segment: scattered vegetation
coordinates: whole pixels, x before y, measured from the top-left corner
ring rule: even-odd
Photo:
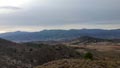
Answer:
[[[5,45],[9,45],[8,46],[4,46],[5,42],[6,43],[5,41],[3,45],[2,43],[3,46],[0,46],[0,68],[5,68],[3,67],[8,68],[33,68],[35,66],[40,65],[46,63],[50,61],[62,59],[69,58],[79,58],[82,56],[78,53],[80,52],[75,51],[73,48],[62,45],[53,45],[37,44],[33,44],[35,43],[29,44],[31,43],[27,44],[29,43],[22,45],[18,45],[12,44],[12,46],[10,42],[9,42]]]
[[[85,59],[88,59],[93,60],[93,54],[89,52],[87,52],[84,56]]]
[[[48,44],[39,43],[39,44],[34,42],[17,44],[18,43],[11,42],[6,40],[0,39],[0,68],[35,68],[33,67],[40,68],[120,68],[120,48],[119,44],[109,43],[109,45],[108,45],[104,43],[100,44],[102,43],[86,44],[85,46],[85,44],[81,46],[82,45],[73,45],[70,43],[68,47],[68,44],[59,44],[55,45],[53,42],[54,45],[50,44],[46,43]],[[63,43],[65,43],[64,41]],[[36,67],[37,66],[39,67]]]
[[[120,61],[115,61],[111,60],[107,61],[97,60],[92,60],[94,61],[80,59],[64,59],[62,60],[54,61],[46,63],[40,66],[34,68],[120,68]]]

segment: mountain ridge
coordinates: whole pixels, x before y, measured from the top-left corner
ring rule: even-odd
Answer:
[[[101,29],[71,29],[69,30],[46,30],[35,32],[22,32],[24,31],[20,32],[22,31],[12,32],[4,33],[0,34],[1,39],[2,38],[16,42],[24,42],[35,41],[39,41],[54,40],[58,40],[71,39],[83,36],[87,36],[99,38],[112,39],[120,39],[120,29],[105,30]]]

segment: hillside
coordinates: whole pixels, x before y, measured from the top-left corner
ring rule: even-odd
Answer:
[[[35,66],[36,66],[49,62],[49,61],[62,59],[69,58],[80,58],[81,56],[78,52],[73,49],[73,48],[62,45],[57,45],[51,46],[53,45],[49,46],[51,45],[45,45],[39,44],[41,45],[34,44],[28,45],[30,44],[19,44],[12,42],[2,39],[0,39],[0,68],[31,68]]]
[[[120,29],[113,30],[109,30],[95,29],[84,29],[78,30],[72,29],[70,30],[45,30],[38,32],[23,32],[19,31],[15,32],[11,32],[0,34],[0,37],[5,39],[17,42],[23,42],[38,41],[42,41],[57,40],[71,40],[69,39],[77,38],[83,36],[89,36],[98,38],[111,39],[120,39]]]
[[[83,36],[75,39],[70,40],[68,43],[70,43],[74,45],[82,44],[86,44],[97,43],[103,42],[104,44],[104,42],[113,43],[120,43],[120,39],[104,39],[98,38],[87,36]]]
[[[75,59],[66,59],[56,60],[46,63],[42,65],[40,65],[36,67],[33,68],[120,68],[120,41],[116,39],[101,39],[92,37],[84,36],[76,39],[74,39],[66,43],[66,46],[68,46],[74,49],[81,54],[81,58]],[[92,56],[92,60],[90,59],[86,59],[85,55],[88,53],[90,53]]]
[[[72,42],[66,42],[70,45],[66,44],[63,45],[64,42],[58,42],[58,44],[54,44],[54,42],[47,42],[47,41],[42,43],[42,40],[41,43],[30,42],[28,43],[20,43],[20,44],[9,41],[8,40],[0,39],[0,67],[3,68],[33,68],[40,65],[40,67],[44,68],[44,64],[47,68],[51,67],[49,65],[53,66],[53,68],[54,68],[54,65],[59,68],[58,64],[60,63],[60,66],[64,66],[63,67],[67,65],[64,65],[64,62],[70,63],[70,67],[72,64],[73,66],[73,67],[78,65],[78,64],[74,64],[74,62],[76,63],[78,62],[79,64],[79,65],[84,62],[85,62],[83,66],[88,66],[92,64],[96,66],[102,67],[105,64],[111,64],[111,67],[115,67],[114,66],[117,68],[119,63],[120,57],[120,44],[115,42],[114,43],[112,42],[108,43],[109,40],[105,40],[97,38],[90,37],[86,36],[72,40],[70,41]],[[89,61],[84,58],[84,55],[88,52],[90,52],[93,56],[93,61]],[[75,40],[81,41],[80,43],[84,42],[89,40],[88,44],[78,45],[80,44],[73,45],[72,41],[77,41]],[[101,41],[104,41],[104,43],[101,44]],[[109,66],[105,67],[102,68],[109,68]],[[69,59],[67,60],[63,60],[61,59]],[[78,59],[78,61],[74,60],[75,59]],[[52,64],[55,62],[57,64]],[[94,42],[94,44],[92,43],[90,42]],[[107,62],[111,61],[110,62],[110,63]],[[96,41],[97,39],[97,43]],[[57,43],[56,41],[55,43]],[[107,41],[107,45],[106,43]],[[73,60],[71,60],[72,58]],[[100,65],[99,63],[100,61]],[[118,62],[115,62],[116,61]],[[63,62],[63,65],[62,63]]]
[[[108,61],[99,60],[95,61],[97,60],[92,61],[90,60],[76,59],[63,59],[65,60],[61,60],[49,62],[40,66],[34,68],[120,68],[120,61],[113,61],[115,60],[111,61],[112,60]]]
[[[6,46],[10,45],[15,46],[16,43],[14,43],[10,41],[0,38],[0,46],[4,46],[2,45]]]

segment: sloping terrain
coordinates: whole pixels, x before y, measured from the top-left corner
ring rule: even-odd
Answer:
[[[65,59],[63,60],[53,61],[42,65],[34,68],[120,68],[120,61],[116,61],[112,60],[109,61],[97,60],[98,61],[94,60],[93,61],[89,60],[77,59]]]
[[[70,46],[72,47],[82,55],[82,58],[80,59],[68,59],[58,60],[52,61],[36,67],[34,68],[120,68],[120,47],[119,45],[115,46],[117,45],[103,45],[102,47],[98,45],[92,45],[94,46],[90,45],[92,46]],[[84,58],[84,56],[87,52],[88,54],[88,52],[92,54],[93,58],[93,60],[88,59]]]
[[[87,36],[83,36],[75,39],[70,40],[68,43],[72,43],[69,45],[73,45],[71,44],[76,45],[82,44],[82,45],[86,44],[85,45],[87,44],[96,43],[103,43],[101,42],[105,43],[103,42],[114,43],[120,43],[120,39],[104,39],[98,38]]]
[[[92,68],[94,65],[96,68],[119,68],[120,54],[120,44],[112,41],[108,42],[109,40],[106,41],[106,40],[90,37],[84,37],[77,39],[79,41],[81,40],[83,42],[78,42],[76,45],[73,45],[72,41],[76,41],[76,39],[71,41],[72,42],[66,42],[69,43],[70,44],[64,44],[64,45],[61,43],[66,43],[61,41],[57,44],[53,45],[52,42],[34,43],[36,42],[22,43],[20,44],[9,41],[8,40],[0,39],[0,68],[33,68],[37,66],[39,66],[41,68],[76,68],[74,67],[78,66],[78,68],[82,66],[84,68]],[[88,52],[90,52],[91,53],[93,57],[91,58],[94,60],[88,60],[84,58],[84,55]],[[84,44],[80,45],[80,43],[85,43],[89,43],[90,44]],[[84,42],[87,41],[88,41],[89,39],[89,42]],[[67,59],[68,60],[63,60],[63,59]],[[109,65],[107,66],[105,67],[105,65]],[[95,43],[90,43],[92,42],[94,42]],[[89,66],[92,65],[91,67]],[[97,43],[96,41],[97,39]],[[56,41],[55,43],[57,43]],[[59,44],[60,42],[61,44]],[[46,43],[48,44],[45,44]]]
[[[41,65],[41,64],[49,62],[49,61],[62,59],[69,58],[79,58],[81,57],[79,53],[72,48],[71,47],[67,47],[62,45],[57,45],[51,46],[53,45],[49,46],[51,45],[41,45],[43,44],[38,45],[34,44],[30,45],[26,44],[19,44],[12,42],[2,39],[0,39],[0,68],[31,68],[35,66]]]
[[[52,61],[36,67],[34,68],[120,68],[120,43],[118,39],[102,39],[91,37],[86,36],[82,37],[79,38],[75,39],[74,39],[64,44],[67,44],[65,45],[71,47],[81,54],[82,58],[74,59],[68,59],[58,60]],[[89,53],[93,56],[92,57],[91,59],[93,60],[88,59],[87,60],[85,56],[88,52]]]

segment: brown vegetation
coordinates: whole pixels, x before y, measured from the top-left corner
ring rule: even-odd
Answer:
[[[120,68],[120,61],[115,61],[111,60],[107,61],[99,60],[92,60],[94,61],[89,60],[77,59],[65,59],[63,60],[53,61],[42,65],[35,68]]]

